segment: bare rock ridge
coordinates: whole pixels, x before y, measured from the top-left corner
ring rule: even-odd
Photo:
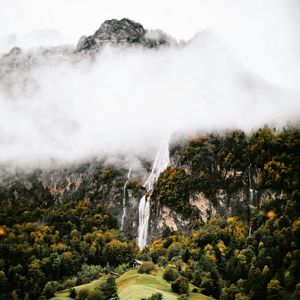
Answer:
[[[120,20],[114,19],[110,20],[106,20],[94,34],[89,36],[85,36],[81,37],[77,45],[76,49],[78,52],[83,51],[96,51],[103,46],[107,44],[135,45],[150,48],[158,47],[158,46],[171,44],[170,43],[172,39],[164,33],[158,30],[151,31],[144,29],[143,25],[126,18]]]
[[[141,24],[126,18],[119,20],[115,19],[107,20],[103,23],[95,33],[89,36],[82,36],[79,40],[75,48],[68,45],[37,47],[37,51],[35,51],[35,57],[37,53],[49,56],[63,55],[70,58],[79,53],[90,52],[96,52],[106,45],[131,46],[136,46],[150,48],[156,48],[162,46],[167,46],[171,44],[176,44],[175,39],[158,29],[150,30],[145,29]],[[10,51],[9,51],[4,54],[0,55],[0,62],[5,58],[10,58],[20,56],[23,52],[24,48],[16,42],[13,46]]]
[[[73,64],[100,51],[107,45],[126,48],[127,47],[138,47],[151,49],[155,49],[162,46],[174,45],[177,42],[171,37],[159,30],[147,30],[140,24],[128,19],[124,18],[120,20],[114,19],[105,21],[93,35],[81,37],[76,47],[71,45],[49,46],[44,47],[42,46],[25,49],[17,43],[9,45],[14,46],[8,51],[0,56],[0,87],[5,93],[7,97],[15,97],[20,90],[24,94],[30,93],[31,90],[35,89],[36,84],[30,72],[33,68],[48,64],[51,65],[58,62]]]

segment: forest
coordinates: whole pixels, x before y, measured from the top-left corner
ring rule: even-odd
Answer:
[[[167,230],[145,249],[139,250],[133,237],[119,230],[117,220],[107,212],[105,205],[100,205],[95,197],[78,196],[67,201],[57,201],[50,191],[33,175],[24,180],[14,180],[0,186],[0,300],[13,299],[40,300],[52,298],[58,290],[69,290],[71,299],[118,299],[117,288],[114,278],[110,277],[95,291],[77,293],[75,287],[111,273],[120,275],[131,269],[133,260],[143,261],[139,271],[147,273],[156,268],[163,268],[163,277],[180,299],[189,299],[188,284],[192,284],[199,293],[218,299],[238,300],[257,299],[288,299],[295,300],[300,298],[300,213],[299,168],[300,130],[293,128],[278,130],[264,127],[248,135],[239,130],[195,136],[185,141],[171,144],[169,156],[178,158],[176,164],[171,165],[160,176],[151,193],[151,198],[156,204],[164,205],[188,218],[195,218],[188,198],[196,192],[203,192],[213,203],[217,189],[223,188],[229,196],[238,190],[249,190],[249,185],[255,193],[252,204],[249,198],[246,206],[236,208],[229,217],[211,217],[206,224],[195,219],[195,225],[189,236],[178,231]],[[159,294],[150,299],[162,299]],[[262,197],[267,190],[269,196]]]

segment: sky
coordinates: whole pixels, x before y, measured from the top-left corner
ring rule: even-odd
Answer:
[[[189,39],[202,30],[209,29],[215,33],[246,68],[260,75],[266,80],[287,88],[299,89],[300,83],[300,1],[296,0],[161,0],[142,1],[138,0],[112,0],[108,1],[92,0],[1,0],[2,8],[0,12],[0,38],[13,33],[25,33],[37,30],[50,29],[56,29],[62,34],[65,42],[76,44],[80,36],[91,34],[107,19],[128,17],[143,24],[145,28],[159,28],[179,39]]]

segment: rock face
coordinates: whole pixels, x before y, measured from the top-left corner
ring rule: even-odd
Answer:
[[[198,228],[203,225],[208,223],[208,221],[212,218],[218,217],[227,218],[234,215],[237,215],[243,218],[247,219],[249,213],[248,202],[248,197],[247,190],[241,189],[229,195],[224,190],[220,189],[215,193],[214,199],[210,199],[203,194],[202,192],[196,193],[189,198],[189,202],[192,208],[192,212],[190,216],[185,216],[165,206],[161,206],[154,201],[151,205],[151,213],[149,231],[149,243],[153,242],[158,237],[173,231],[178,231],[184,234],[190,234],[192,230]]]
[[[175,40],[166,34],[159,30],[147,30],[140,24],[125,18],[120,20],[114,19],[105,21],[93,35],[81,37],[76,47],[68,45],[39,47],[30,49],[26,49],[20,48],[18,44],[5,54],[0,55],[0,88],[5,92],[7,97],[13,97],[19,93],[23,95],[28,95],[34,90],[38,88],[37,83],[32,76],[31,71],[45,65],[52,65],[58,63],[71,64],[75,64],[86,58],[90,58],[94,55],[88,55],[96,53],[102,49],[105,45],[111,45],[121,47],[131,47],[154,48],[176,44]]]
[[[145,193],[145,189],[138,180],[137,174],[133,174],[133,179],[128,181],[128,171],[120,167],[106,165],[100,162],[91,162],[80,165],[48,171],[35,171],[34,174],[17,177],[15,176],[0,183],[0,186],[13,187],[13,193],[16,199],[20,198],[24,190],[32,191],[38,193],[40,201],[53,201],[57,204],[70,201],[79,201],[87,199],[96,204],[100,203],[106,211],[116,219],[118,228],[120,228],[123,214],[123,200],[125,194],[126,212],[123,225],[123,232],[132,238],[137,240],[139,223],[139,203],[141,198]],[[207,223],[211,218],[218,217],[227,218],[234,215],[247,219],[250,213],[249,202],[249,192],[246,186],[229,194],[220,187],[213,197],[208,197],[201,191],[190,195],[189,200],[192,210],[188,216],[176,211],[171,208],[161,204],[154,198],[150,200],[150,218],[147,239],[147,245],[151,244],[154,240],[176,230],[184,234],[189,234],[194,230]],[[254,205],[258,206],[271,198],[280,197],[274,191],[266,190],[254,193]],[[43,221],[47,224],[46,215]],[[171,164],[174,159],[171,155]]]
[[[119,20],[114,19],[105,21],[100,27],[93,35],[89,36],[85,36],[81,37],[77,45],[76,49],[78,52],[85,51],[97,51],[102,47],[107,44],[132,45],[141,46],[149,48],[157,47],[163,45],[168,45],[172,40],[171,38],[162,32],[157,30],[153,31],[149,31],[145,30],[141,24],[135,22],[125,18]]]
[[[121,168],[116,168],[112,166],[105,166],[98,162],[94,162],[84,164],[80,166],[38,173],[37,179],[51,194],[56,202],[67,202],[72,200],[79,201],[84,199],[88,199],[95,203],[100,203],[104,208],[108,212],[117,220],[118,227],[121,227],[123,208],[124,186],[127,179],[126,175],[128,171]],[[138,212],[139,200],[143,192],[141,189],[135,187],[129,182],[129,186],[125,189],[126,207],[126,215],[124,219],[123,231],[133,238],[137,238],[138,224]]]

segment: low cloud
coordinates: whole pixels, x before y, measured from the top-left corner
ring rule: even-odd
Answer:
[[[21,167],[38,167],[79,161],[95,157],[123,157],[129,164],[133,157],[139,156],[152,158],[161,140],[177,131],[189,133],[201,130],[209,131],[239,128],[248,131],[267,124],[279,127],[297,123],[299,119],[299,97],[297,93],[284,90],[248,72],[231,54],[211,32],[204,32],[197,35],[186,44],[160,48],[155,50],[130,47],[106,47],[92,59],[72,55],[72,49],[56,50],[55,54],[42,55],[42,50],[34,49],[20,55],[16,61],[2,59],[0,63],[0,164]]]

